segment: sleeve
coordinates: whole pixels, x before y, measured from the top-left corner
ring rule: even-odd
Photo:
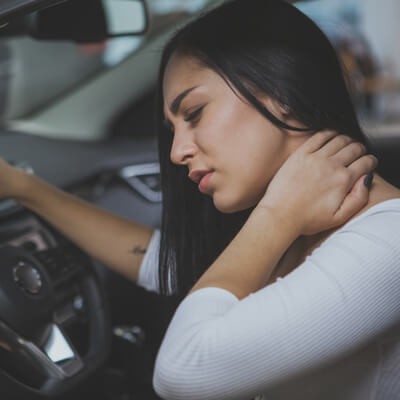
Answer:
[[[394,213],[377,213],[349,224],[329,237],[304,263],[285,277],[239,301],[234,295],[220,288],[203,288],[188,296],[180,305],[168,329],[156,361],[153,383],[156,391],[165,399],[183,400],[200,399],[214,400],[251,398],[266,391],[272,385],[309,369],[318,367],[339,357],[365,343],[400,319],[400,212]]]
[[[152,237],[150,241],[146,252],[139,269],[139,274],[137,282],[138,285],[150,291],[158,292],[159,288],[159,277],[158,266],[160,246],[160,230],[155,230]]]

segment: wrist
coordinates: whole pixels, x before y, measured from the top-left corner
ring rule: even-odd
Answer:
[[[286,233],[287,239],[293,241],[297,239],[302,233],[302,228],[299,217],[293,213],[281,206],[277,206],[269,204],[264,202],[265,203],[259,203],[252,212],[252,216],[257,219],[266,219],[270,221],[272,220],[274,221],[273,225],[279,229],[282,233]]]
[[[25,205],[31,201],[34,196],[36,191],[35,188],[38,182],[38,178],[37,177],[19,169],[15,171],[15,183],[13,193],[13,199],[21,204]]]

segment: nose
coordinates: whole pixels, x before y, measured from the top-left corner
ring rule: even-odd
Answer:
[[[171,150],[170,154],[170,158],[173,163],[179,165],[187,165],[189,161],[193,158],[197,151],[197,147],[189,133],[185,131],[186,135],[175,131]]]

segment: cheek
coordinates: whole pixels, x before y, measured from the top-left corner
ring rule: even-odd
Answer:
[[[252,125],[255,113],[251,108],[240,100],[229,90],[229,96],[225,96],[214,103],[205,111],[204,122],[199,125],[197,138],[199,146],[202,147],[212,154],[218,154],[221,150],[228,151],[237,151],[246,141],[247,132],[253,129]]]
[[[255,110],[240,102],[238,107],[219,108],[224,111],[217,115],[209,115],[205,124],[200,124],[196,132],[197,143],[209,167],[214,168],[217,172],[214,182],[215,188],[213,199],[216,208],[223,212],[235,212],[254,206],[263,196],[269,182],[277,171],[284,160],[283,156],[285,148],[284,134]]]
[[[260,190],[265,187],[275,174],[284,161],[286,149],[284,137],[282,133],[275,128],[271,128],[268,123],[262,123],[252,126],[252,129],[248,130],[246,134],[241,137],[237,144],[236,162],[243,180],[243,184],[248,186],[254,190]]]
[[[268,185],[275,173],[276,168],[271,168],[272,162],[269,161],[270,155],[264,153],[262,158],[254,157],[250,154],[246,157],[241,159],[234,157],[229,158],[224,165],[227,168],[220,172],[215,181],[215,190],[213,194],[214,205],[222,212],[229,213],[241,211],[254,206],[261,200],[265,193]]]
[[[217,208],[224,212],[234,212],[246,209],[255,206],[265,194],[268,185],[285,160],[285,146],[279,135],[275,135],[270,132],[263,131],[261,135],[257,135],[254,130],[253,133],[241,137],[236,141],[234,146],[227,151],[224,166],[225,168],[221,177],[221,190],[215,192],[214,198],[214,202]]]

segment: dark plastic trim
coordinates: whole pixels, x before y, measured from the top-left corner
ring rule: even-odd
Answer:
[[[32,12],[66,1],[67,0],[1,0],[0,9],[0,26],[20,16],[25,15]]]

